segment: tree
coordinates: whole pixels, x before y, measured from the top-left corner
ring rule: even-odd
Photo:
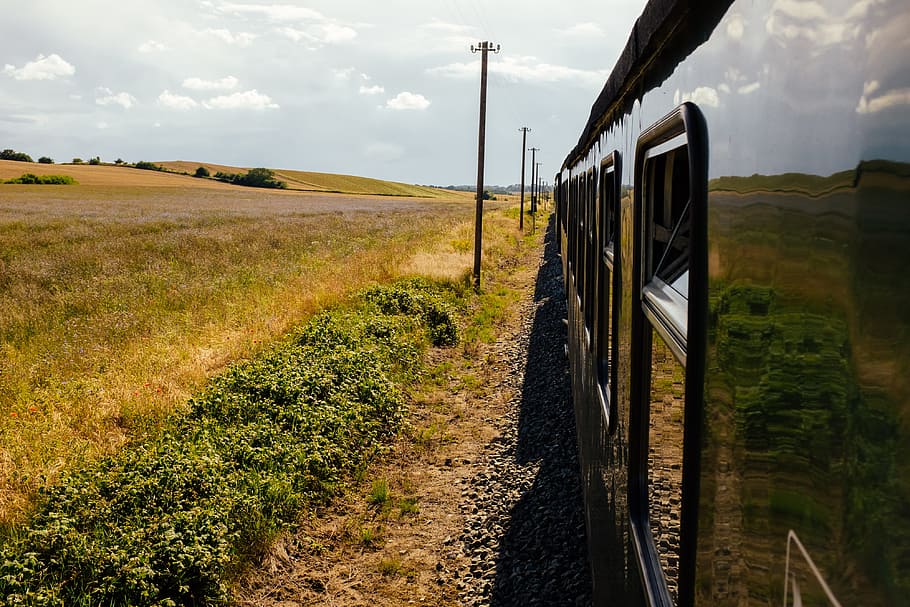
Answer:
[[[6,160],[26,162],[34,162],[32,158],[27,154],[21,152],[17,152],[12,149],[4,149],[0,154],[0,160]]]
[[[208,169],[203,166],[199,166],[196,170],[194,176],[198,178],[206,178],[210,177],[210,173]]]
[[[72,161],[73,164],[83,164],[84,161],[80,158],[79,157],[75,157]]]
[[[38,159],[38,163],[45,164],[54,164],[54,162],[52,158],[45,156],[43,156]]]
[[[115,160],[115,164],[119,166],[125,164],[125,163],[122,158],[118,158]]]
[[[99,156],[97,156],[90,159],[89,162],[90,165],[99,165],[101,164],[101,160]]]

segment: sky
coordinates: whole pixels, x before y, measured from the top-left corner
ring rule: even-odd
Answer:
[[[64,162],[73,158],[136,161],[190,160],[250,167],[257,166],[359,175],[434,186],[476,183],[480,60],[469,48],[484,40],[501,45],[501,53],[489,55],[486,139],[485,185],[505,185],[520,182],[522,125],[531,128],[526,147],[537,147],[541,174],[549,180],[579,137],[591,107],[622,50],[646,0],[569,0],[544,5],[510,0],[355,1],[319,0],[258,3],[251,0],[79,0],[5,0],[0,30],[0,146]]]

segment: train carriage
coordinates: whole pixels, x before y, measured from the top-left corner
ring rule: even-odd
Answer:
[[[910,605],[910,277],[910,9],[904,0],[800,0],[697,2],[652,0],[641,15],[574,148],[555,177],[556,221],[568,303],[568,346],[596,604],[619,605]]]

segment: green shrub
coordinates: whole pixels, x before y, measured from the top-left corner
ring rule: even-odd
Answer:
[[[159,171],[164,171],[164,167],[147,161],[140,161],[135,163],[134,167],[138,169],[146,170]]]
[[[252,359],[235,364],[189,402],[188,413],[174,420],[161,434],[63,478],[59,483],[43,492],[29,526],[7,539],[0,552],[0,603],[11,605],[121,605],[152,606],[226,603],[231,579],[251,557],[261,553],[283,529],[294,523],[302,508],[328,500],[348,477],[362,469],[398,430],[405,412],[405,399],[399,386],[415,380],[421,352],[432,333],[424,310],[446,308],[443,292],[429,283],[413,281],[370,290],[357,305],[321,313],[285,342]],[[364,544],[376,541],[371,531]]]
[[[210,173],[208,169],[204,166],[199,166],[196,170],[194,176],[198,178],[206,178],[210,177]]]
[[[45,164],[54,164],[54,162],[52,158],[45,156],[43,156],[38,159],[38,163]]]
[[[255,168],[250,170],[245,174],[226,173],[220,171],[215,173],[214,178],[223,182],[252,187],[286,189],[288,183],[274,179],[274,172],[266,168]]]
[[[54,185],[70,185],[77,184],[76,180],[69,176],[61,175],[43,175],[39,176],[30,173],[26,173],[19,177],[10,179],[2,182],[9,184],[31,184]]]

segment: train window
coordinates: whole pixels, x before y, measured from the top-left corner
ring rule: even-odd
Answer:
[[[641,134],[636,150],[634,219],[632,351],[632,410],[630,418],[631,477],[633,488],[630,496],[635,544],[646,590],[653,605],[691,605],[694,595],[694,562],[698,498],[699,433],[703,389],[707,307],[706,205],[707,193],[707,132],[702,114],[694,104],[686,103]]]
[[[598,185],[599,197],[596,240],[597,290],[597,307],[594,320],[595,330],[594,341],[599,400],[608,431],[612,431],[615,426],[616,400],[615,396],[616,376],[615,362],[618,357],[617,353],[618,345],[615,334],[619,310],[619,274],[614,268],[614,256],[618,249],[618,209],[620,194],[620,180],[621,170],[619,153],[614,151],[602,161]]]
[[[583,310],[585,303],[582,298],[585,292],[585,284],[587,271],[585,265],[585,230],[587,222],[587,180],[584,174],[578,177],[579,188],[576,205],[576,210],[578,219],[577,223],[576,238],[576,294],[579,307]]]
[[[574,221],[576,221],[575,197],[577,189],[577,180],[573,178],[569,180],[568,206],[566,234],[567,240],[566,246],[567,256],[567,263],[569,271],[568,281],[574,285],[574,273],[575,269],[574,248]],[[569,283],[565,286],[569,291]]]
[[[584,316],[588,349],[592,344],[592,335],[595,301],[594,296],[596,285],[596,246],[595,241],[596,227],[597,181],[597,170],[593,168],[588,172],[587,180],[588,184],[587,197],[587,214],[588,220],[586,232],[586,267],[588,276],[586,284],[586,306],[584,312]]]

